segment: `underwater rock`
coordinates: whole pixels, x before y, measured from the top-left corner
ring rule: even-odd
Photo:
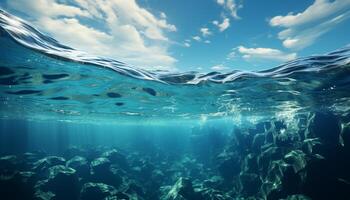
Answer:
[[[285,155],[284,158],[285,162],[293,166],[295,173],[296,173],[305,168],[306,164],[306,160],[305,155],[301,150],[292,150],[292,151]]]
[[[284,121],[278,120],[280,121],[274,121],[274,126],[277,132],[279,132],[283,129],[287,129],[287,127]]]
[[[256,153],[260,153],[261,147],[265,142],[265,134],[256,134],[254,137],[252,145],[252,151]]]
[[[224,192],[219,190],[215,190],[210,188],[205,188],[198,191],[201,195],[201,200],[236,200],[229,195]]]
[[[280,194],[282,187],[282,180],[284,175],[285,169],[289,166],[284,161],[280,160],[276,160],[271,162],[268,167],[268,171],[267,172],[263,172],[263,174],[262,178],[263,178],[265,182],[272,183],[272,185],[266,184],[264,190],[265,188],[265,194],[267,194],[270,196],[272,195],[271,192],[273,193],[277,193],[276,192],[280,195],[282,194]],[[287,195],[282,195],[284,196],[280,196],[279,199],[285,196]]]
[[[104,173],[110,170],[111,163],[109,159],[101,157],[96,159],[91,162],[91,167],[94,173]]]
[[[35,180],[34,175],[35,177],[35,173],[31,172],[14,172],[10,173],[4,174],[2,172],[0,175],[0,198],[3,200],[27,199],[31,199],[34,195],[35,191],[34,188]]]
[[[283,175],[281,181],[282,185],[282,189],[284,193],[290,195],[298,193],[300,191],[301,183],[301,178],[299,174],[297,174],[293,166],[290,165],[285,167],[283,171]]]
[[[57,165],[65,165],[66,160],[62,157],[54,156],[48,156],[44,158],[39,160],[33,164],[33,168],[32,169],[36,172],[40,173],[44,173],[51,167]]]
[[[346,125],[343,129],[341,136],[342,137],[342,141],[346,151],[349,152],[350,152],[350,124]]]
[[[218,176],[212,176],[211,178],[204,181],[203,184],[206,187],[210,188],[219,189],[219,188],[222,184],[224,180],[223,179],[222,177]]]
[[[275,136],[274,132],[270,130],[270,132],[269,130],[266,134],[265,132],[265,144],[274,144],[275,142]]]
[[[142,186],[133,181],[132,182],[128,184],[127,189],[124,191],[129,194],[130,194],[134,193],[138,195],[139,196],[144,196],[145,194],[144,190],[143,190]]]
[[[241,130],[237,129],[234,134],[234,142],[236,143],[237,149],[240,154],[240,155],[244,156],[249,153],[253,142],[254,135],[246,132],[242,132]]]
[[[294,194],[296,195],[291,195],[284,199],[282,200],[310,200],[312,199],[304,195],[298,194]]]
[[[255,125],[256,133],[264,133],[266,129],[270,129],[269,128],[269,122],[260,122]],[[267,128],[266,127],[267,125]]]
[[[271,124],[268,122],[259,122],[259,123],[255,125],[255,128],[251,128],[247,131],[249,131],[249,134],[253,135],[254,137],[254,135],[264,133],[265,131],[270,129]]]
[[[5,170],[8,171],[12,171],[16,169],[17,161],[18,160],[17,156],[13,155],[9,155],[1,157],[0,158],[0,172],[5,171]]]
[[[242,167],[242,171],[249,173],[255,173],[259,171],[259,169],[257,160],[257,156],[254,154],[251,153],[247,155],[244,159]]]
[[[72,199],[77,199],[79,195],[79,189],[80,191],[78,177],[75,170],[69,167],[68,167],[61,165],[57,165],[50,168],[49,169],[49,177],[46,184],[44,186],[45,190],[51,191],[55,194],[55,198],[58,199],[67,200]]]
[[[309,128],[308,126],[309,133],[308,138],[312,137],[316,137],[320,138],[323,144],[332,145],[330,146],[335,146],[339,144],[339,137],[341,130],[340,122],[336,116],[330,112],[326,111],[322,112],[316,112],[309,123]]]
[[[108,159],[113,164],[117,164],[120,168],[124,169],[128,169],[128,165],[126,157],[119,151],[115,149],[113,149],[108,151],[107,151],[102,154],[102,157],[104,157]]]
[[[90,183],[85,183],[82,187],[80,194],[80,200],[94,200],[111,199],[109,200],[115,199],[115,194],[116,196],[117,191],[114,187],[106,184],[100,183],[96,183],[88,182]]]
[[[121,102],[118,102],[114,104],[117,106],[123,106],[125,104]]]
[[[293,141],[293,137],[294,133],[290,134],[285,132],[283,133],[279,133],[275,139],[275,145],[278,147],[286,147],[290,148],[294,145],[295,141]]]
[[[282,189],[278,188],[279,189],[275,188],[271,190],[268,194],[266,198],[268,200],[280,200],[287,197],[287,195],[280,190]]]
[[[45,157],[46,155],[46,153],[38,151],[36,152],[26,152],[21,155],[20,158],[27,162],[28,164],[32,164],[41,159]]]
[[[267,180],[264,180],[262,184],[260,189],[260,193],[264,199],[269,199],[268,196],[270,195],[273,190],[277,189],[276,185],[273,185],[275,184]]]
[[[161,199],[168,200],[200,200],[202,199],[200,194],[194,191],[192,183],[190,179],[182,177],[180,177],[177,181],[170,189],[167,194],[162,197]]]
[[[304,153],[308,155],[311,155],[315,150],[316,147],[317,149],[317,146],[322,145],[320,140],[318,139],[320,138],[315,138],[311,139],[306,139],[302,142],[302,146],[301,148]]]
[[[151,178],[153,170],[155,169],[155,165],[148,160],[143,158],[144,159],[140,159],[138,163],[133,166],[136,166],[132,168],[132,173],[138,177],[138,178],[144,180],[142,181],[147,181]]]
[[[241,191],[244,196],[247,197],[253,196],[258,193],[259,190],[262,183],[259,176],[257,174],[249,173],[242,173],[239,175],[239,179],[241,187]]]
[[[96,159],[91,162],[91,167],[93,174],[92,172],[92,177],[94,181],[103,183],[114,186],[115,187],[119,187],[123,180],[122,181],[122,177],[121,177],[113,171],[111,171],[111,163],[109,159],[101,157]]]
[[[306,177],[305,177],[301,188],[302,194],[308,196],[312,199],[335,199],[344,200],[349,199],[350,183],[344,180],[337,177],[337,173],[334,169],[334,165],[337,163],[332,163],[323,158],[318,156],[311,159],[305,169],[305,173]]]
[[[218,170],[225,181],[232,181],[233,177],[239,174],[241,169],[240,168],[240,163],[238,158],[230,158],[223,160],[218,166]]]
[[[138,199],[136,195],[136,198],[135,195],[131,195],[133,196],[131,197],[127,194],[123,192],[120,192],[120,191],[116,193],[117,200],[118,199],[127,200],[131,199],[130,200],[136,199],[139,200],[139,197]]]
[[[104,146],[85,149],[76,147],[57,154],[66,157],[46,156],[41,153],[26,153],[22,155],[0,157],[0,185],[10,185],[3,187],[27,187],[19,183],[27,183],[21,179],[16,179],[16,184],[5,179],[14,179],[14,174],[23,169],[34,171],[30,179],[29,189],[24,194],[28,197],[36,199],[120,199],[181,200],[266,199],[270,200],[291,199],[349,199],[347,193],[350,189],[349,156],[349,135],[348,124],[343,125],[343,132],[336,137],[342,136],[341,144],[337,139],[336,145],[325,143],[325,137],[313,136],[314,130],[306,140],[299,136],[299,129],[288,125],[288,129],[281,131],[274,130],[274,123],[268,129],[265,121],[251,130],[242,128],[240,132],[227,136],[221,136],[220,132],[209,130],[212,134],[196,134],[190,139],[191,148],[183,152],[160,151],[157,146],[148,152],[130,149],[123,153],[119,150]],[[0,196],[7,193],[0,187]],[[305,127],[307,133],[311,132],[311,127]],[[232,142],[226,137],[233,137]],[[191,147],[200,149],[195,151]],[[315,122],[310,120],[310,124]]]
[[[283,153],[281,148],[277,147],[268,147],[267,149],[262,152],[258,158],[258,164],[259,168],[262,172],[266,172],[271,162],[274,161],[279,160],[283,158]]]
[[[66,166],[72,168],[76,170],[78,176],[80,177],[87,178],[90,174],[90,169],[88,161],[83,157],[79,156],[76,156],[71,159],[67,161]]]
[[[49,191],[45,192],[40,190],[38,190],[35,192],[34,199],[35,200],[56,200],[55,196],[56,196],[55,194]]]
[[[156,169],[152,171],[151,179],[154,184],[156,184],[160,186],[163,181],[164,181],[165,177],[164,173],[160,170],[158,169]]]

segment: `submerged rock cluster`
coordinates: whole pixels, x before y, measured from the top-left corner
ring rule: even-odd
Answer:
[[[133,150],[122,150],[106,147],[84,148],[73,147],[58,155],[49,155],[43,152],[34,152],[17,155],[5,155],[0,158],[0,199],[71,200],[79,199],[84,200],[120,199],[131,200],[223,200],[258,199],[266,199],[271,200],[284,199],[288,200],[329,199],[345,200],[350,198],[350,126],[341,122],[337,117],[328,112],[318,112],[308,116],[298,116],[299,123],[292,127],[282,121],[263,122],[257,124],[252,128],[236,128],[231,136],[222,134],[216,129],[203,133],[194,133],[191,137],[189,148],[181,152],[177,151],[145,150],[141,151]]]

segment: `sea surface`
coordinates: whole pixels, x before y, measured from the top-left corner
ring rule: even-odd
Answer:
[[[175,73],[163,71],[150,71],[112,59],[93,56],[64,45],[35,28],[27,22],[0,9],[0,199],[68,200],[72,199],[91,200],[114,199],[147,200],[198,200],[285,199],[293,200],[312,199],[350,200],[350,46],[342,47],[324,55],[313,55],[293,60],[271,69],[262,71],[200,72],[187,72]]]

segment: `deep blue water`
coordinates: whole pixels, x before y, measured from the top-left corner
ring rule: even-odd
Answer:
[[[258,72],[234,71],[227,73],[214,72],[206,73],[193,72],[173,73],[161,71],[148,71],[111,59],[92,56],[73,49],[40,32],[28,23],[0,10],[0,157],[0,199],[147,199],[151,200],[164,199],[183,200],[214,199],[350,199],[350,182],[349,164],[350,148],[350,47],[344,47],[324,55],[315,55],[291,61],[272,69]]]

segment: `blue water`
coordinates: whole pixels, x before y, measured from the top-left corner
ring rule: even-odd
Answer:
[[[39,31],[26,22],[0,9],[0,157],[0,199],[37,199],[41,194],[48,200],[53,196],[57,199],[91,199],[122,199],[121,194],[126,199],[172,200],[218,199],[349,199],[350,179],[349,170],[329,166],[341,166],[348,167],[350,122],[350,47],[344,47],[323,55],[314,55],[294,60],[268,70],[252,72],[235,70],[227,73],[215,72],[203,73],[195,72],[172,73],[164,71],[149,71],[111,59],[93,56],[66,46]],[[71,178],[72,170],[79,176],[74,187],[73,196],[68,196],[58,188],[74,183],[70,180],[57,178],[55,166],[61,166],[59,173]],[[84,176],[78,173],[79,169],[69,164],[74,155],[88,159],[84,165],[89,169]],[[103,198],[98,196],[96,191],[91,193],[86,192],[92,184],[101,183],[111,186]],[[105,154],[112,149],[119,152],[128,164],[127,170]],[[59,165],[46,161],[43,169],[38,171],[38,162],[53,155],[62,157]],[[110,159],[111,165],[100,172],[95,165],[101,157]],[[35,181],[29,184],[15,177],[22,177],[24,172],[32,172]],[[123,182],[108,179],[109,175],[123,177]],[[23,188],[23,197],[12,188]],[[145,193],[140,192],[131,182],[135,182]],[[320,174],[322,181],[316,180]]]
[[[56,118],[70,120],[110,120],[115,121],[122,120],[188,120],[204,118],[254,116],[276,116],[288,113],[304,112],[325,107],[338,112],[347,111],[349,99],[349,62],[350,48],[348,47],[323,55],[312,56],[291,61],[275,68],[261,72],[233,71],[228,73],[212,72],[208,73],[188,72],[173,74],[162,72],[147,71],[110,59],[91,56],[68,47],[41,33],[23,21],[2,11],[0,16],[1,30],[0,64],[3,70],[10,70],[14,73],[3,74],[0,81],[2,96],[1,100],[2,110],[0,118],[26,118],[39,119]]]

